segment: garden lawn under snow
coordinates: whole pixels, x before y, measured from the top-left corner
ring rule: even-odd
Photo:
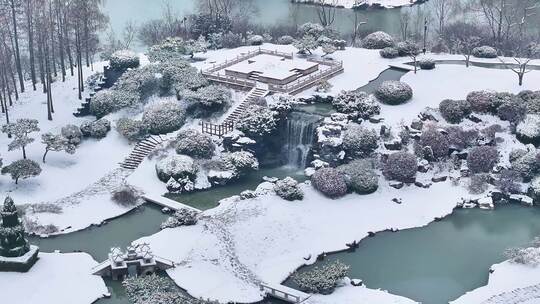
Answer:
[[[54,304],[67,303],[92,303],[108,292],[107,288],[101,278],[91,274],[91,268],[99,264],[91,258],[91,256],[85,253],[71,253],[67,254],[53,253],[39,253],[39,259],[33,267],[26,273],[5,272],[0,275],[1,297],[3,303],[35,304],[40,303]]]
[[[436,218],[450,214],[458,201],[467,194],[463,187],[452,186],[450,182],[435,184],[428,190],[413,186],[398,190],[391,188],[384,181],[379,190],[372,195],[364,196],[352,194],[338,200],[329,199],[318,193],[309,185],[302,186],[306,194],[304,200],[299,202],[288,202],[271,193],[251,200],[238,201],[234,198],[224,200],[219,207],[205,212],[196,226],[164,230],[152,236],[141,239],[135,242],[149,242],[155,254],[180,264],[167,272],[181,288],[185,288],[192,296],[215,299],[221,302],[254,302],[262,299],[257,284],[263,282],[278,284],[285,280],[297,267],[314,262],[320,253],[346,249],[346,244],[366,237],[368,233],[390,229],[404,229],[426,225]],[[394,303],[395,298],[384,294],[374,293],[368,297],[378,303]],[[356,292],[345,292],[335,296],[355,298]],[[403,204],[392,203],[391,198],[402,198]]]
[[[38,119],[40,131],[29,135],[36,140],[27,146],[27,158],[38,162],[43,170],[39,176],[19,181],[17,186],[8,175],[0,175],[0,193],[9,193],[18,205],[52,203],[62,208],[62,213],[34,213],[27,210],[27,219],[41,225],[53,224],[59,228],[61,234],[83,229],[93,224],[98,224],[107,219],[126,213],[131,208],[119,206],[110,200],[110,196],[103,193],[95,193],[102,178],[114,173],[119,167],[119,163],[130,153],[132,146],[113,129],[106,138],[100,140],[92,139],[84,139],[73,155],[62,152],[50,152],[47,157],[47,163],[42,163],[42,157],[46,147],[41,142],[41,134],[49,132],[56,134],[60,133],[61,128],[68,124],[79,126],[86,121],[96,119],[92,116],[77,118],[73,114],[82,102],[77,97],[77,77],[68,76],[65,83],[58,80],[53,84],[53,99],[55,111],[52,121],[47,120],[46,97],[42,92],[39,83],[37,91],[32,91],[31,84],[27,83],[27,91],[21,94],[19,101],[14,101],[14,105],[9,109],[10,121],[14,122],[21,118]],[[8,151],[8,144],[11,140],[3,132],[0,136],[0,156],[4,166],[23,157],[21,150]],[[102,62],[94,65],[94,71],[102,71],[104,63]],[[87,76],[95,73],[86,67],[84,73]],[[0,125],[5,123],[5,118],[2,114]]]

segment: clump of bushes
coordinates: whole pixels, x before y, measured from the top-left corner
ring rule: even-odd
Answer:
[[[69,143],[74,145],[78,145],[81,143],[83,136],[82,131],[81,133],[80,127],[79,127],[75,125],[69,124],[61,128],[61,136],[68,140]]]
[[[537,236],[530,244],[530,247],[524,248],[513,248],[507,249],[504,253],[505,257],[510,260],[514,263],[526,265],[531,266],[538,266],[540,263],[540,240]]]
[[[196,175],[198,168],[192,158],[188,156],[182,155],[171,155],[157,162],[155,167],[158,178],[163,182],[168,182],[172,178],[175,180],[181,180],[186,179],[193,180]]]
[[[296,40],[291,36],[286,35],[282,36],[277,39],[277,43],[281,45],[290,45]]]
[[[369,49],[383,49],[385,48],[394,46],[395,44],[394,38],[390,35],[384,32],[380,31],[369,34],[362,41],[362,47]]]
[[[402,182],[411,182],[415,180],[416,175],[418,167],[418,164],[416,156],[410,153],[406,152],[398,152],[389,155],[385,163],[384,162],[383,172],[386,178],[390,180],[394,180]]]
[[[121,135],[127,139],[132,142],[136,142],[144,139],[147,134],[146,130],[143,126],[142,121],[128,118],[120,118],[116,123],[116,129]]]
[[[347,184],[345,178],[342,173],[337,170],[333,168],[323,168],[316,171],[311,177],[312,186],[326,196],[332,198],[338,198],[343,196],[347,194]]]
[[[379,136],[376,131],[372,129],[368,129],[360,125],[355,124],[349,126],[348,129],[344,132],[343,141],[343,147],[348,156],[352,158],[360,158],[368,156],[374,152],[378,147]]]
[[[411,87],[407,84],[403,82],[397,81],[384,81],[375,92],[375,96],[382,102],[391,105],[399,105],[405,103],[413,97],[413,92]]]
[[[191,157],[198,158],[203,158],[207,159],[211,158],[214,154],[216,147],[211,137],[207,135],[193,129],[190,129],[179,132],[177,136],[176,152],[179,154],[187,155]]]
[[[527,143],[532,143],[536,144],[540,143],[540,115],[530,114],[526,116],[524,120],[517,125],[516,132],[519,139]]]
[[[397,43],[396,48],[398,50],[399,56],[403,56],[401,57],[415,55],[419,54],[420,51],[416,43],[412,41],[408,40],[406,41],[402,41]]]
[[[399,52],[396,48],[392,47],[386,47],[379,51],[380,56],[387,59],[391,59],[399,57]]]
[[[479,132],[475,129],[465,130],[460,126],[450,126],[445,129],[447,134],[446,136],[448,140],[449,147],[459,150],[463,150],[475,144],[479,136]]]
[[[106,136],[111,129],[111,124],[109,120],[103,118],[98,120],[90,122],[85,122],[80,126],[80,130],[83,136],[85,137],[89,137],[99,139],[106,137]]]
[[[421,69],[426,70],[431,70],[435,69],[436,65],[436,61],[430,58],[423,58],[418,61],[418,65],[419,65]]]
[[[459,123],[472,112],[470,103],[465,100],[453,100],[447,99],[440,102],[439,109],[443,118],[450,123],[454,123],[455,124]]]
[[[497,163],[499,160],[499,154],[496,148],[491,146],[479,146],[474,148],[470,150],[467,158],[467,162],[469,170],[473,173],[489,173]]]
[[[254,45],[252,46],[262,45],[264,42],[264,37],[260,35],[252,35],[248,37],[247,41],[248,45]]]
[[[286,200],[292,201],[297,200],[302,200],[304,197],[304,193],[296,180],[290,177],[285,177],[287,178],[277,181],[274,187],[274,191],[275,191],[277,195]]]
[[[540,173],[540,153],[534,149],[530,151],[522,150],[515,150],[510,153],[510,162],[513,170],[518,171],[525,182],[527,182],[534,178],[534,177]]]
[[[540,202],[540,177],[536,177],[531,183],[528,190],[529,195],[530,195],[533,199],[538,205]]]
[[[540,114],[540,91],[534,91],[526,90],[519,93],[518,96],[525,104],[529,113],[532,114]]]
[[[336,262],[329,263],[321,267],[315,267],[309,271],[302,273],[298,273],[293,274],[292,279],[299,287],[303,291],[311,293],[327,294],[331,294],[335,289],[340,280],[341,280],[348,274],[349,267],[339,261],[334,261]]]
[[[438,159],[444,158],[448,156],[450,146],[448,138],[440,131],[434,126],[425,128],[420,137],[418,144],[422,150],[425,158],[429,159],[431,157]],[[432,155],[425,155],[426,149],[429,150]]]
[[[378,189],[378,185],[379,177],[373,168],[372,160],[357,160],[347,164],[343,165],[337,168],[344,175],[347,186],[349,190],[359,194],[370,194],[374,192]]]
[[[503,169],[500,173],[494,184],[502,193],[509,195],[513,194],[517,194],[521,192],[521,187],[519,183],[523,180],[522,179],[519,173],[513,170]]]
[[[364,92],[354,91],[343,91],[331,101],[333,105],[339,112],[356,116],[363,119],[368,119],[373,116],[380,114],[380,105],[368,94]]]
[[[241,34],[237,34],[230,32],[223,34],[221,38],[221,46],[224,48],[236,48],[242,46],[243,42],[242,36]]]
[[[137,68],[140,64],[139,56],[135,53],[129,50],[120,50],[113,53],[110,57],[110,68],[117,70],[124,70],[130,68]]]
[[[481,113],[496,113],[497,108],[500,106],[499,100],[494,92],[486,91],[474,91],[469,93],[466,99],[470,104],[472,112]]]
[[[94,115],[99,118],[103,117],[108,114],[129,106],[136,104],[139,100],[139,96],[132,92],[125,92],[109,89],[111,90],[107,90],[101,91],[93,97],[90,106],[90,112]]]
[[[498,56],[497,51],[496,49],[490,46],[481,46],[473,49],[472,54],[474,57],[481,58],[495,58]]]
[[[135,187],[125,184],[113,190],[111,194],[111,199],[115,202],[123,206],[133,206],[141,203],[141,193]]]
[[[190,209],[184,208],[177,211],[171,216],[167,218],[167,220],[160,225],[161,229],[181,227],[182,226],[191,226],[196,224],[198,219],[198,213]]]
[[[497,111],[497,115],[501,120],[508,121],[515,125],[524,120],[527,114],[527,105],[519,101],[515,101],[504,103],[499,107]]]
[[[481,174],[475,174],[471,176],[468,185],[468,189],[471,194],[475,194],[476,195],[481,194],[485,192],[489,189],[489,175],[484,173],[479,173]]]
[[[258,139],[263,138],[272,134],[277,130],[279,119],[276,112],[265,106],[252,105],[252,106],[248,108],[240,118],[236,125],[236,128],[241,131],[249,137]]]
[[[185,90],[178,92],[177,96],[188,103],[188,111],[195,114],[196,117],[206,117],[223,109],[231,104],[232,100],[232,94],[230,89],[220,85],[212,85],[203,87],[195,91],[191,90]]]
[[[157,135],[158,134],[164,134],[175,131],[181,128],[185,120],[185,109],[179,102],[172,100],[165,100],[148,106],[143,115],[142,124],[149,133]]]
[[[259,169],[259,163],[256,157],[252,153],[244,151],[237,152],[229,153],[223,156],[223,160],[228,168],[234,169],[236,176],[241,176],[246,174],[252,171]]]

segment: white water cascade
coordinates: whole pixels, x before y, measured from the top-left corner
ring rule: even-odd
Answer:
[[[314,139],[317,123],[321,120],[321,116],[307,113],[294,111],[289,114],[287,118],[285,142],[284,152],[286,160],[286,164],[289,166],[301,169],[305,168],[310,149]]]

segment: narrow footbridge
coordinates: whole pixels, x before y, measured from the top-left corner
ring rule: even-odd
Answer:
[[[305,303],[309,299],[310,295],[292,288],[286,286],[273,284],[261,283],[260,286],[260,290],[267,296],[282,300],[289,303]]]
[[[202,212],[202,210],[196,208],[176,201],[167,198],[159,195],[150,194],[146,194],[142,196],[145,201],[164,207],[168,208],[171,210],[177,211],[181,209],[188,209],[197,212]]]

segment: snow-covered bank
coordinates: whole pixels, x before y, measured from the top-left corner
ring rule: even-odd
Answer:
[[[364,287],[359,287],[348,286],[339,288],[331,295],[327,296],[319,295],[315,295],[310,298],[309,303],[316,304],[333,304],[337,303],[342,304],[356,304],[367,303],[390,304],[412,304],[417,302],[409,299],[391,294],[384,291],[371,289]]]
[[[528,300],[534,299],[529,297],[529,299],[521,299],[521,293],[525,294],[528,288],[540,284],[540,266],[532,266],[514,263],[510,261],[506,261],[502,263],[494,265],[490,268],[494,271],[489,275],[489,281],[487,285],[476,289],[451,302],[451,304],[487,303],[524,303]],[[536,290],[535,297],[537,301],[540,296],[540,287],[533,288]],[[537,302],[526,302],[529,303],[539,303]]]
[[[421,1],[415,0],[324,0],[324,5],[331,5],[339,7],[350,8],[360,7],[364,8],[370,6],[376,7],[393,8],[412,5]],[[312,4],[318,1],[310,0],[293,0],[294,2],[301,3],[305,3]]]
[[[450,214],[461,197],[467,196],[466,191],[448,182],[434,185],[428,190],[413,186],[398,190],[384,184],[376,193],[366,196],[352,194],[338,200],[331,200],[318,193],[308,185],[303,186],[306,196],[302,202],[292,203],[270,194],[255,199],[240,201],[233,199],[224,200],[220,206],[203,213],[203,217],[196,226],[164,230],[152,236],[136,241],[150,243],[156,255],[171,259],[180,264],[168,272],[177,284],[194,296],[215,299],[221,301],[255,302],[261,300],[257,282],[280,283],[301,265],[314,263],[320,253],[346,249],[346,243],[365,238],[369,232],[390,229],[405,229],[427,225],[436,218]],[[390,200],[395,197],[402,198],[403,204],[397,204]],[[171,242],[172,238],[179,242]]]
[[[26,273],[2,273],[0,276],[1,293],[2,303],[16,303],[25,304],[48,303],[66,303],[89,304],[94,302],[108,292],[107,288],[101,278],[91,274],[91,268],[99,264],[86,253],[72,253],[68,254],[50,253],[40,253],[38,262]]]

